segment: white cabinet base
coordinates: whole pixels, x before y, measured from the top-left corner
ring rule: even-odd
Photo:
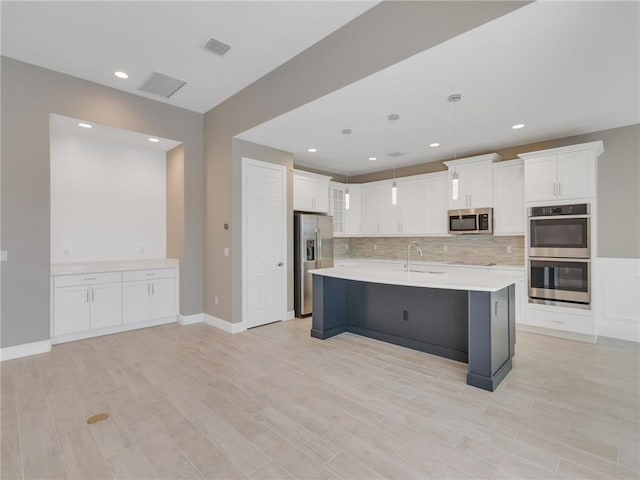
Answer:
[[[596,343],[597,337],[594,335],[579,333],[568,331],[536,326],[518,323],[515,330],[519,331],[556,337],[588,343]]]
[[[541,304],[535,304],[529,303],[527,297],[526,302],[524,323],[518,323],[518,328],[522,330],[537,333],[593,343],[597,340],[593,310],[568,308]]]
[[[51,344],[57,344],[75,341],[99,336],[106,335],[155,326],[173,323],[177,323],[177,315],[173,315],[168,317],[150,320],[134,323],[121,324],[109,327],[95,329],[79,332],[54,336],[51,340]]]

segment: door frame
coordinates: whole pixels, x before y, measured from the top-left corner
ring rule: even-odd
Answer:
[[[246,233],[247,231],[247,202],[246,195],[247,167],[251,166],[269,169],[279,171],[282,175],[283,180],[282,185],[282,213],[283,225],[282,238],[285,240],[282,242],[283,280],[283,289],[280,301],[282,320],[286,319],[287,310],[288,276],[288,266],[287,257],[289,240],[287,236],[287,226],[288,222],[287,213],[287,184],[288,180],[287,173],[287,167],[279,164],[241,157],[241,185],[242,189],[241,196],[242,239],[241,246],[242,282],[242,324],[247,328],[251,328],[255,325],[251,324],[249,317],[247,297],[248,291],[248,261],[246,253],[247,245]]]

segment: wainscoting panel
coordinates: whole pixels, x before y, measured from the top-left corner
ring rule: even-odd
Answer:
[[[609,337],[640,342],[640,259],[606,258],[597,258],[596,263],[596,275],[594,281],[594,292],[596,307],[596,327],[599,336]]]

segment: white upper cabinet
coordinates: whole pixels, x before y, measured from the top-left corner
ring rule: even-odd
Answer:
[[[396,179],[397,195],[397,201],[395,206],[392,202],[392,190],[394,181],[391,180],[362,185],[362,231],[366,234],[397,235],[408,235],[423,234],[425,229],[425,216],[424,203],[425,181],[423,177],[418,178],[406,178]]]
[[[298,211],[324,213],[329,213],[329,201],[330,181],[331,177],[300,171],[294,170],[293,210]]]
[[[492,168],[493,178],[494,222],[494,234],[499,235],[524,235],[525,227],[524,182],[524,166],[522,160],[513,160],[515,161],[499,162],[494,164]]]
[[[362,233],[367,234],[377,234],[381,233],[380,229],[381,217],[382,185],[377,183],[372,184],[366,184],[362,186]]]
[[[492,163],[502,159],[498,154],[493,153],[451,161],[443,162],[448,168],[449,174],[449,209],[482,208],[493,206],[493,202],[492,171],[491,167]],[[457,179],[457,193],[455,186],[455,179]]]
[[[361,206],[362,202],[361,195],[361,185],[357,184],[345,184],[337,182],[331,182],[330,199],[330,213],[333,217],[334,233],[335,236],[343,236],[356,235],[361,233]],[[349,193],[349,209],[346,208],[346,196],[347,190]]]
[[[447,172],[442,173],[432,174],[428,175],[425,180],[425,200],[424,204],[425,220],[425,229],[424,231],[426,235],[448,235],[448,194],[449,176]]]
[[[345,218],[345,199],[346,187],[344,184],[336,182],[330,182],[330,214],[333,218],[334,236],[341,236],[345,234],[346,221]]]
[[[403,234],[422,234],[425,230],[425,181],[423,177],[418,179],[403,179],[397,181],[397,197],[398,233]]]
[[[381,213],[379,233],[384,234],[396,234],[400,232],[400,209],[398,205],[392,205],[392,189],[393,181],[386,181],[381,183],[379,192],[380,196],[380,209]]]
[[[603,151],[603,145],[601,141],[535,152],[520,154],[520,158],[524,159],[525,201],[530,202],[585,199],[594,197],[596,190],[596,160]]]
[[[399,235],[423,235],[426,230],[425,198],[426,182],[425,176],[396,178],[397,196],[396,206],[392,202],[392,191],[394,180],[389,180],[362,185],[362,234]],[[442,214],[446,216],[446,192],[444,192],[440,203],[444,202],[444,208]]]

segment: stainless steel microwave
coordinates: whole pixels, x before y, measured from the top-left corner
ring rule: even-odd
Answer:
[[[493,208],[477,208],[471,209],[448,210],[448,234],[493,234]]]

